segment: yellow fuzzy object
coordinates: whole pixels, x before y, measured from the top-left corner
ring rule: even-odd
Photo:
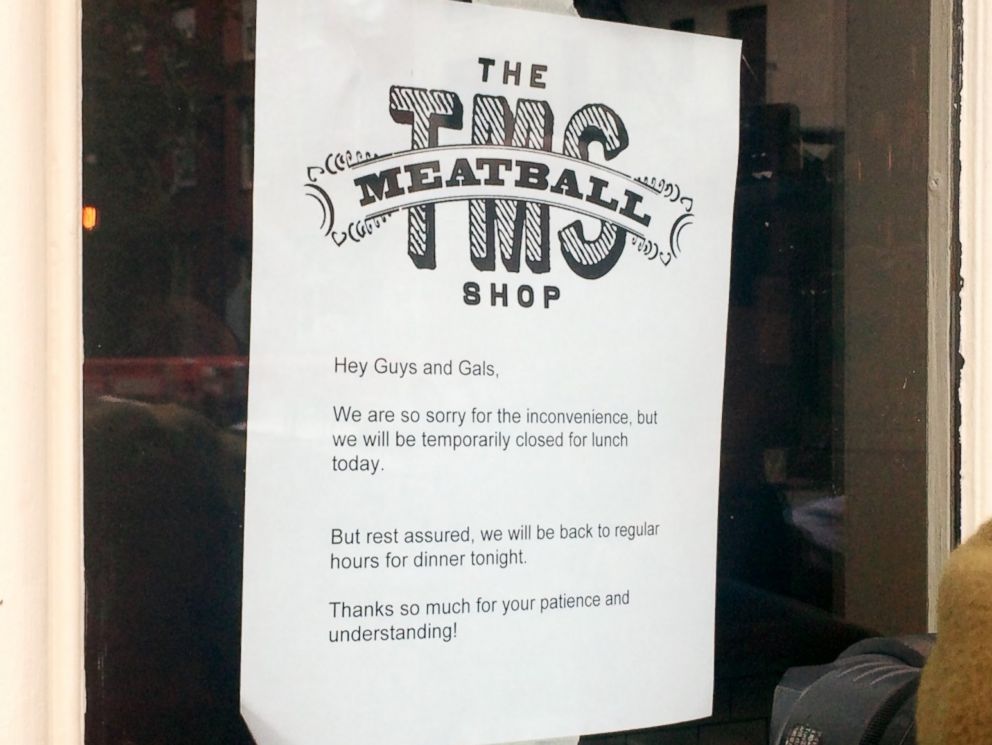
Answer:
[[[992,742],[992,522],[988,522],[951,555],[939,588],[937,643],[923,671],[917,702],[917,741],[919,745],[979,745]]]

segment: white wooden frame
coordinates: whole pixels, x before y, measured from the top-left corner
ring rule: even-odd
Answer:
[[[953,285],[954,253],[953,237],[955,220],[956,168],[954,98],[954,68],[957,63],[954,39],[954,0],[931,0],[931,30],[928,207],[928,360],[927,383],[928,605],[928,620],[931,631],[936,627],[936,602],[939,580],[954,539],[955,478],[952,470],[955,459],[954,401],[955,387],[952,323],[954,308],[950,289]]]
[[[5,343],[0,371],[0,616],[0,739],[25,745],[81,743],[83,726],[81,459],[81,349],[80,0],[4,0],[0,5],[0,49],[5,50],[0,72],[0,99],[6,103],[0,122],[0,160],[6,171],[0,185],[0,220],[6,236],[0,253],[0,337]]]
[[[960,228],[962,245],[961,350],[964,358],[960,394],[962,416],[961,437],[961,534],[966,539],[983,522],[992,518],[992,262],[984,253],[992,247],[992,77],[992,8],[986,0],[964,0],[964,49],[961,130]]]

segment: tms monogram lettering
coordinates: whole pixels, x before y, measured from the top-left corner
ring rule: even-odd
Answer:
[[[498,257],[506,272],[520,273],[522,261],[531,272],[539,274],[550,271],[550,205],[541,201],[542,194],[566,199],[578,214],[590,207],[624,216],[628,221],[647,227],[653,218],[643,210],[642,195],[624,185],[628,179],[619,173],[615,181],[596,175],[577,176],[576,170],[565,165],[549,166],[549,160],[526,156],[526,151],[552,152],[555,116],[547,101],[520,98],[513,109],[504,96],[476,94],[473,101],[470,145],[442,169],[441,161],[425,152],[425,160],[369,173],[354,179],[362,207],[388,212],[390,200],[424,191],[424,202],[408,208],[408,255],[418,269],[435,269],[436,202],[458,199],[457,190],[466,187],[491,187],[494,194],[509,187],[534,192],[534,198],[468,198],[470,260],[479,271],[495,271]],[[463,129],[463,105],[457,93],[393,85],[388,96],[391,119],[410,128],[410,150],[437,150],[439,129]],[[595,280],[607,274],[619,260],[629,235],[626,229],[604,220],[596,237],[589,237],[578,219],[557,232],[563,260],[577,276]],[[598,142],[608,162],[626,149],[630,141],[621,117],[607,105],[595,103],[583,106],[567,120],[561,142],[561,156],[588,162],[590,145]],[[472,157],[472,146],[501,146],[517,150],[518,158]],[[443,190],[443,195],[430,200],[431,190]]]

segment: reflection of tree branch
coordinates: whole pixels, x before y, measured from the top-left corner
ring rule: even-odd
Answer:
[[[758,83],[758,77],[756,72],[747,59],[747,58],[742,52],[742,62],[745,68],[751,76],[754,81]]]

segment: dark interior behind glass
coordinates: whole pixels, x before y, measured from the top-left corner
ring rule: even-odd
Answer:
[[[928,3],[916,0],[887,3],[700,0],[575,0],[582,16],[742,39],[740,153],[733,240],[721,465],[714,715],[706,720],[668,728],[585,737],[643,743],[765,743],[773,688],[789,666],[825,662],[868,633],[923,630],[926,618],[925,535],[926,233]],[[250,331],[255,0],[83,0],[84,200],[97,211],[84,236],[85,430],[86,742],[91,745],[252,742],[237,713],[245,425]]]

